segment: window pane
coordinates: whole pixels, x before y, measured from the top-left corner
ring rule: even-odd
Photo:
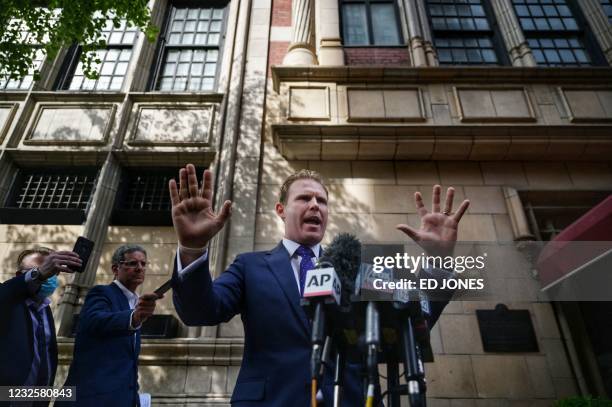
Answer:
[[[375,3],[371,5],[372,17],[372,27],[374,40],[374,44],[379,45],[399,45],[400,41],[398,32],[397,21],[393,4],[377,4]]]
[[[368,45],[370,42],[367,30],[367,20],[365,6],[364,4],[343,4],[342,10],[343,14],[343,38],[346,45]]]
[[[171,26],[172,30],[168,38],[166,57],[157,84],[159,90],[189,91],[212,90],[214,86],[217,67],[216,62],[218,57],[224,14],[224,8],[175,8],[172,14]]]

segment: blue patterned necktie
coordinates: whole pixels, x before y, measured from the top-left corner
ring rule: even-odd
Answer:
[[[313,251],[309,248],[304,246],[300,246],[295,252],[301,257],[299,273],[300,292],[300,296],[302,296],[304,291],[306,276],[308,271],[314,269],[314,265],[312,259],[315,257]]]
[[[49,378],[47,354],[46,338],[43,319],[35,305],[31,305],[30,308],[37,321],[37,328],[35,334],[37,341],[37,345],[40,362],[38,369],[38,376],[36,379],[36,386],[48,386]],[[44,308],[42,312],[45,312]]]

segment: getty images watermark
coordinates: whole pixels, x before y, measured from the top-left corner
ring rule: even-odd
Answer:
[[[441,270],[449,273],[448,277],[466,272],[483,272],[486,267],[487,252],[476,256],[433,256],[422,253],[418,255],[413,255],[406,253],[397,253],[393,256],[373,256],[372,270],[375,276],[379,274],[379,278],[374,277],[371,281],[374,289],[381,290],[454,290],[458,289],[469,290],[482,290],[485,286],[484,278],[480,277],[461,278],[450,278],[428,277],[427,270]],[[424,270],[425,274],[420,275],[417,279],[411,278],[398,278],[387,273],[394,270],[399,273],[406,271],[414,275],[420,270]]]

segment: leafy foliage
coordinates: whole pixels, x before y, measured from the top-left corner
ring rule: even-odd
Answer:
[[[571,397],[560,400],[555,402],[554,407],[612,407],[612,401],[607,399],[599,398],[594,398],[590,396],[582,397],[581,395],[576,397]]]
[[[154,41],[158,30],[150,21],[150,11],[147,6],[147,0],[51,0],[47,1],[25,0],[0,0],[0,79],[19,79],[33,71],[36,78],[38,74],[33,63],[38,48],[42,50],[48,58],[54,58],[62,47],[69,46],[75,43],[81,44],[83,51],[80,56],[85,76],[96,79],[97,75],[94,65],[97,61],[94,50],[106,47],[106,41],[101,31],[109,19],[117,28],[122,20],[140,29],[150,41]]]

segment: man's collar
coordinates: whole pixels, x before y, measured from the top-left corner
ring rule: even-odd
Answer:
[[[121,290],[128,299],[136,299],[136,301],[139,297],[139,295],[133,292],[128,289],[118,280],[113,280],[113,284],[114,282]]]
[[[282,241],[283,245],[289,254],[290,257],[293,257],[296,251],[301,245],[298,243],[286,238],[283,238]],[[311,246],[306,246],[308,247],[312,250],[315,255],[315,259],[320,257],[320,253],[321,247],[320,243],[315,244],[317,245]]]

